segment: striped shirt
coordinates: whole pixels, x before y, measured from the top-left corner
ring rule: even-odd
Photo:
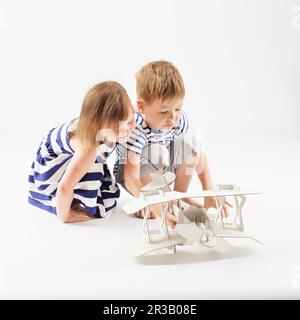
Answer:
[[[29,187],[29,191],[28,200],[30,204],[54,214],[56,214],[56,195],[59,183],[74,155],[74,151],[70,144],[69,133],[73,131],[76,126],[76,118],[70,122],[61,125],[51,129],[43,139],[39,147],[34,160],[32,163],[28,179]],[[109,169],[106,162],[113,149],[109,150],[99,147],[97,156],[94,162],[76,185],[74,189],[74,196],[72,202],[72,206],[79,205],[84,208],[87,213],[97,218],[104,217],[111,213],[116,206],[116,200],[119,196],[120,192],[114,178],[110,173]]]
[[[141,155],[143,148],[150,144],[158,143],[169,147],[170,142],[174,140],[175,137],[187,132],[189,128],[189,122],[185,113],[183,111],[177,124],[172,128],[168,131],[156,130],[149,127],[140,113],[136,111],[135,115],[136,127],[131,133],[126,143],[122,144],[117,144],[116,153],[117,151],[117,161],[115,165],[115,171],[119,163],[124,163],[125,156],[127,149],[139,155]]]

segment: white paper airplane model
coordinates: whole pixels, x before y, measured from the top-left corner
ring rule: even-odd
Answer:
[[[176,175],[171,172],[167,172],[162,175],[157,173],[151,175],[152,181],[142,188],[140,197],[123,206],[124,211],[128,214],[133,214],[143,209],[144,216],[142,224],[142,229],[143,239],[135,254],[136,257],[145,255],[155,250],[166,248],[172,249],[175,254],[177,245],[186,245],[197,242],[205,246],[220,251],[229,246],[223,238],[247,238],[260,242],[244,232],[244,225],[242,215],[242,209],[246,200],[246,195],[250,195],[259,194],[259,192],[247,191],[241,191],[237,185],[217,185],[214,190],[207,190],[196,193],[186,193],[171,191],[170,185],[174,182]],[[218,205],[217,209],[211,208],[207,209],[184,205],[180,200],[186,198],[203,198],[205,197],[216,197]],[[235,202],[235,213],[233,219],[229,222],[223,218],[222,212],[228,196],[233,197]],[[160,204],[161,210],[161,214],[159,220],[159,227],[154,229],[149,225],[150,205]],[[167,218],[168,213],[175,215],[178,221],[174,230],[168,227]]]

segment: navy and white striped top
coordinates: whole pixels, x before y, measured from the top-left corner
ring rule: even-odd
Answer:
[[[69,133],[73,132],[76,128],[77,118],[70,122],[56,127],[50,130],[43,139],[39,147],[29,173],[29,194],[28,199],[29,203],[49,212],[56,214],[56,194],[59,182],[64,174],[74,154],[74,151],[71,146],[69,140]],[[80,205],[87,213],[97,218],[104,217],[111,213],[117,204],[116,200],[119,196],[120,192],[114,178],[111,174],[106,163],[108,156],[113,152],[113,147],[108,151],[109,148],[102,148],[106,145],[99,145],[97,157],[94,162],[77,184],[74,189],[74,197],[72,201],[72,206]]]
[[[168,131],[156,130],[149,127],[142,116],[139,112],[135,112],[135,116],[136,126],[129,136],[128,140],[123,144],[117,144],[116,153],[117,151],[117,161],[115,166],[115,170],[119,163],[124,163],[125,155],[127,149],[139,155],[141,155],[143,148],[148,145],[158,143],[169,147],[170,142],[174,140],[174,137],[187,132],[189,128],[189,122],[186,115],[183,111],[177,124],[172,128]]]

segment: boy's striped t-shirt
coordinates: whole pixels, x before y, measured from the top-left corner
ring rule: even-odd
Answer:
[[[117,151],[117,163],[123,163],[126,151],[129,150],[139,155],[141,155],[143,148],[148,145],[158,143],[167,146],[176,138],[174,137],[187,132],[189,128],[189,122],[186,115],[183,111],[177,124],[172,128],[168,131],[156,130],[149,127],[140,113],[136,111],[135,115],[136,127],[131,133],[126,143],[122,144],[117,144],[116,153]]]

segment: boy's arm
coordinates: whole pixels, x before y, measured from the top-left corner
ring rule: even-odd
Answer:
[[[129,150],[127,150],[126,160],[124,166],[124,179],[125,185],[128,191],[134,195],[135,197],[139,197],[140,193],[140,189],[141,189],[143,185],[140,178],[140,160],[141,156],[136,153]]]
[[[200,157],[199,162],[197,165],[196,171],[198,174],[199,179],[202,185],[203,190],[212,190],[214,186],[213,183],[211,174],[206,156],[203,150],[202,151]]]

